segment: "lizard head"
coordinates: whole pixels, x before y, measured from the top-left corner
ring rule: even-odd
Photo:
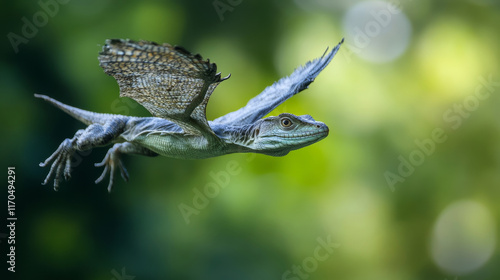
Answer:
[[[326,137],[329,133],[329,129],[324,123],[316,121],[309,115],[296,116],[288,113],[284,113],[277,116],[273,116],[262,119],[255,123],[249,131],[249,135],[252,140],[251,148],[256,152],[268,155],[277,156],[283,156],[287,154],[292,150],[298,149],[312,144]]]

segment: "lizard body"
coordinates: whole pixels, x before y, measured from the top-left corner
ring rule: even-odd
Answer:
[[[123,178],[128,181],[128,173],[120,159],[120,154],[136,154],[148,156],[160,155],[180,159],[198,159],[214,157],[232,153],[259,153],[274,156],[284,156],[292,150],[298,149],[319,141],[328,135],[329,129],[324,123],[316,121],[309,115],[297,116],[286,113],[266,118],[262,118],[284,101],[307,87],[335,55],[343,41],[336,46],[332,51],[296,70],[288,77],[283,78],[249,101],[246,106],[212,121],[206,119],[205,108],[211,94],[217,85],[229,77],[221,78],[214,64],[204,60],[198,55],[194,55],[179,47],[173,47],[167,44],[160,45],[150,42],[113,39],[107,41],[99,57],[100,63],[106,73],[115,77],[120,86],[120,95],[132,98],[148,109],[154,115],[150,117],[138,117],[90,112],[64,104],[44,95],[34,95],[49,102],[88,126],[77,131],[74,137],[65,139],[51,156],[39,165],[43,167],[50,165],[49,173],[42,184],[46,184],[54,177],[54,189],[58,188],[63,175],[67,181],[71,173],[71,158],[75,152],[112,144],[102,162],[94,165],[105,168],[97,183],[103,180],[108,172],[110,176],[108,191],[113,187],[115,169],[119,169]]]

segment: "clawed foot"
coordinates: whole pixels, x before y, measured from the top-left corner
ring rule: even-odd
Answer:
[[[58,191],[60,182],[63,174],[65,179],[69,180],[71,176],[70,174],[71,170],[71,157],[74,152],[72,148],[71,139],[65,139],[60,145],[56,151],[48,158],[43,162],[38,165],[42,167],[46,167],[49,163],[53,161],[47,176],[42,184],[45,185],[49,182],[52,176],[54,175],[54,190]]]
[[[121,176],[128,183],[129,175],[127,171],[119,157],[119,153],[117,149],[116,144],[114,147],[109,149],[105,157],[102,162],[93,164],[97,167],[105,167],[103,172],[99,178],[95,182],[96,184],[101,182],[109,171],[110,177],[108,188],[108,192],[111,192],[112,187],[114,179],[114,173],[117,166],[120,170]]]

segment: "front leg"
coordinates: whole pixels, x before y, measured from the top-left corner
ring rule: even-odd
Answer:
[[[42,167],[46,167],[52,162],[49,172],[47,176],[42,184],[45,185],[54,177],[54,189],[58,190],[63,173],[66,180],[68,180],[71,176],[71,161],[73,154],[77,151],[83,151],[91,149],[95,147],[109,144],[119,136],[123,132],[126,121],[122,118],[112,118],[104,124],[91,124],[85,129],[78,130],[74,137],[70,139],[68,138],[63,141],[55,152],[43,162],[39,164]]]
[[[148,149],[132,143],[128,142],[118,143],[114,145],[108,151],[105,157],[102,162],[94,164],[97,167],[105,167],[101,175],[95,182],[96,184],[102,181],[109,171],[110,177],[108,188],[108,192],[111,192],[112,187],[114,179],[114,173],[117,166],[119,168],[122,178],[126,181],[128,181],[129,175],[120,158],[120,154],[136,154],[148,156],[157,156],[158,154]]]

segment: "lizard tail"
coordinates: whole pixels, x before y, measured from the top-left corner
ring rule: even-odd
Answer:
[[[112,115],[108,114],[97,113],[73,107],[62,103],[56,100],[45,95],[38,94],[34,94],[35,98],[40,98],[48,102],[65,112],[71,116],[87,125],[95,123],[102,124],[104,125],[106,120]]]

